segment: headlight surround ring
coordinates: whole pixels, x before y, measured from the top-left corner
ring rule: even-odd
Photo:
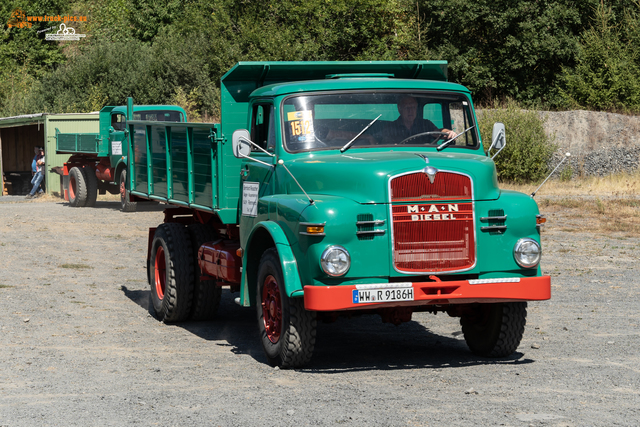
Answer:
[[[515,260],[522,268],[534,268],[538,266],[540,262],[542,250],[539,244],[536,240],[529,238],[522,238],[517,241],[513,250]]]
[[[321,255],[320,263],[323,271],[328,275],[332,277],[339,277],[344,275],[349,271],[350,265],[350,256],[347,250],[341,246],[335,245],[327,248]]]

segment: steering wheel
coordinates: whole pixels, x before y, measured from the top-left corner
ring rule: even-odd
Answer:
[[[430,131],[428,132],[424,132],[413,135],[406,138],[399,142],[398,144],[405,144],[415,139],[421,138],[427,136],[435,136],[431,142],[432,144],[442,139],[446,139],[448,137],[448,133],[439,131]]]

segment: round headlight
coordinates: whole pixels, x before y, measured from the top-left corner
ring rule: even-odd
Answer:
[[[321,265],[324,272],[330,276],[342,276],[350,269],[350,257],[348,251],[344,248],[340,246],[331,246],[322,253],[321,260]]]
[[[537,241],[530,238],[519,239],[514,248],[514,257],[516,261],[521,267],[530,268],[536,267],[539,263],[541,258],[541,248]]]

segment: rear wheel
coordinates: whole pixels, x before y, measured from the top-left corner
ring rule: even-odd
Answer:
[[[212,227],[198,223],[190,224],[187,228],[190,235],[195,263],[194,264],[194,289],[193,304],[191,314],[191,319],[196,320],[208,320],[215,317],[220,304],[221,294],[221,288],[217,286],[215,280],[201,280],[201,271],[197,261],[198,255],[198,251],[201,245],[207,242],[211,242],[218,240],[215,232]]]
[[[69,190],[68,188],[69,204],[72,207],[83,207],[86,205],[87,197],[87,186],[86,173],[83,167],[72,167],[69,173]]]
[[[127,183],[127,174],[126,169],[123,169],[120,174],[120,190],[121,212],[135,212],[137,208],[137,202],[130,202],[130,196]]]
[[[190,316],[193,293],[193,260],[191,244],[185,225],[174,223],[166,223],[160,225],[156,230],[152,244],[148,275],[151,293],[151,302],[158,319],[167,323],[185,320]]]
[[[271,248],[264,253],[261,259],[258,272],[256,301],[259,333],[269,363],[273,366],[279,366],[285,368],[293,368],[302,366],[310,361],[315,346],[316,328],[317,323],[315,313],[305,310],[303,298],[289,298],[285,292],[283,276],[276,248]]]
[[[485,357],[506,357],[515,352],[523,336],[526,322],[526,302],[479,304],[468,314],[463,315],[460,321],[466,342],[472,352],[477,355]]]
[[[97,197],[98,186],[97,177],[94,169],[88,166],[84,166],[84,175],[86,179],[87,193],[87,197],[85,207],[91,207],[95,206],[96,201]]]

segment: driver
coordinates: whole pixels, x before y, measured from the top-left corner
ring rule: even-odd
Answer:
[[[391,122],[385,132],[386,141],[396,144],[411,136],[426,132],[442,132],[447,134],[447,140],[458,136],[455,132],[446,128],[440,129],[435,126],[429,119],[417,119],[418,105],[416,98],[409,96],[404,96],[397,105],[400,115],[397,120]],[[436,140],[434,135],[434,141]]]

